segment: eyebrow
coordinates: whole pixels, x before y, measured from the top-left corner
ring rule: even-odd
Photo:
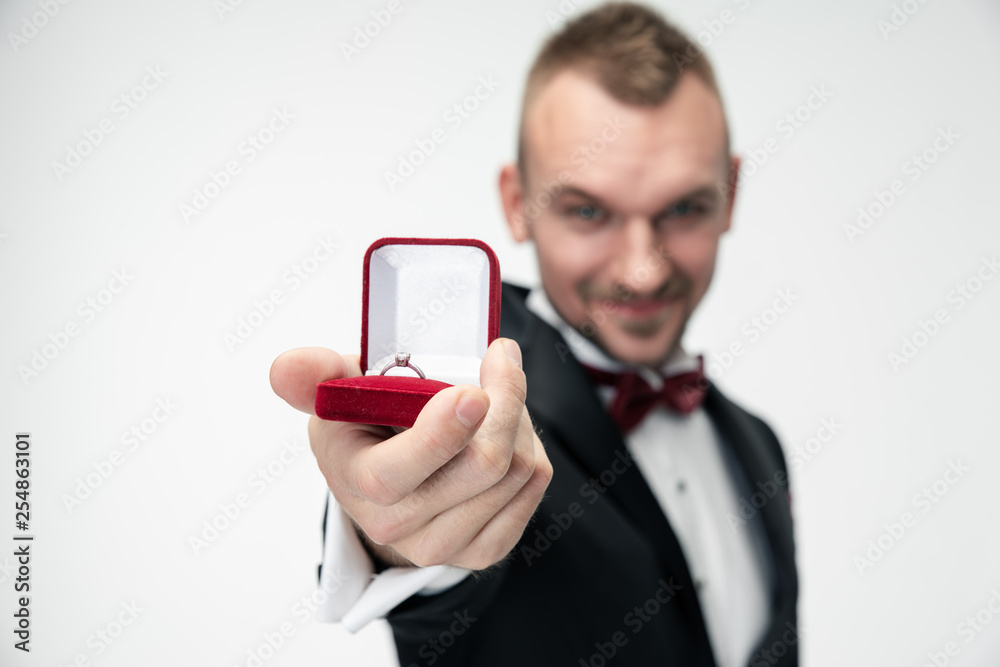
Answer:
[[[656,215],[659,215],[673,205],[679,202],[695,199],[710,199],[714,201],[719,201],[719,196],[718,189],[710,185],[703,185],[692,190],[673,200],[660,210]],[[601,198],[585,190],[575,186],[567,185],[563,189],[554,199],[560,199],[566,196],[575,196],[592,201],[604,208],[612,208],[605,204]]]

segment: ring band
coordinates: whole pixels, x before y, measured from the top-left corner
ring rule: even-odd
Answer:
[[[426,379],[425,374],[415,365],[410,362],[410,353],[396,353],[394,359],[382,369],[379,375],[385,375],[391,368],[400,367],[410,368],[410,369],[414,370],[421,379]]]

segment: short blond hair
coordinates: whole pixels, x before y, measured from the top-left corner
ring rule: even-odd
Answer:
[[[567,22],[560,31],[549,37],[539,52],[528,75],[522,102],[518,148],[518,164],[523,178],[525,166],[525,143],[524,126],[526,113],[539,92],[561,71],[572,69],[591,77],[609,94],[620,102],[641,106],[655,106],[666,100],[676,87],[683,73],[689,71],[700,78],[721,100],[711,64],[698,45],[654,10],[633,2],[610,2]]]

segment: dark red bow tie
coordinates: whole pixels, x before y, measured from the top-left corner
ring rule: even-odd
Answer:
[[[655,390],[636,372],[613,373],[583,365],[584,369],[595,383],[615,387],[615,394],[608,408],[609,414],[623,433],[627,433],[637,426],[652,409],[658,405],[663,405],[681,414],[689,414],[702,404],[708,385],[703,372],[703,358],[699,354],[698,361],[698,369],[681,373],[664,378],[664,385],[659,391]]]

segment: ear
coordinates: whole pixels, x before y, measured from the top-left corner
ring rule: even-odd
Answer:
[[[730,164],[727,188],[726,214],[724,231],[728,231],[731,227],[731,223],[738,183],[739,168],[741,163],[740,157],[733,155],[730,159]]]
[[[519,168],[514,164],[507,164],[501,170],[499,177],[499,191],[506,219],[513,239],[518,242],[523,242],[531,238],[530,227],[524,214],[524,193]]]

